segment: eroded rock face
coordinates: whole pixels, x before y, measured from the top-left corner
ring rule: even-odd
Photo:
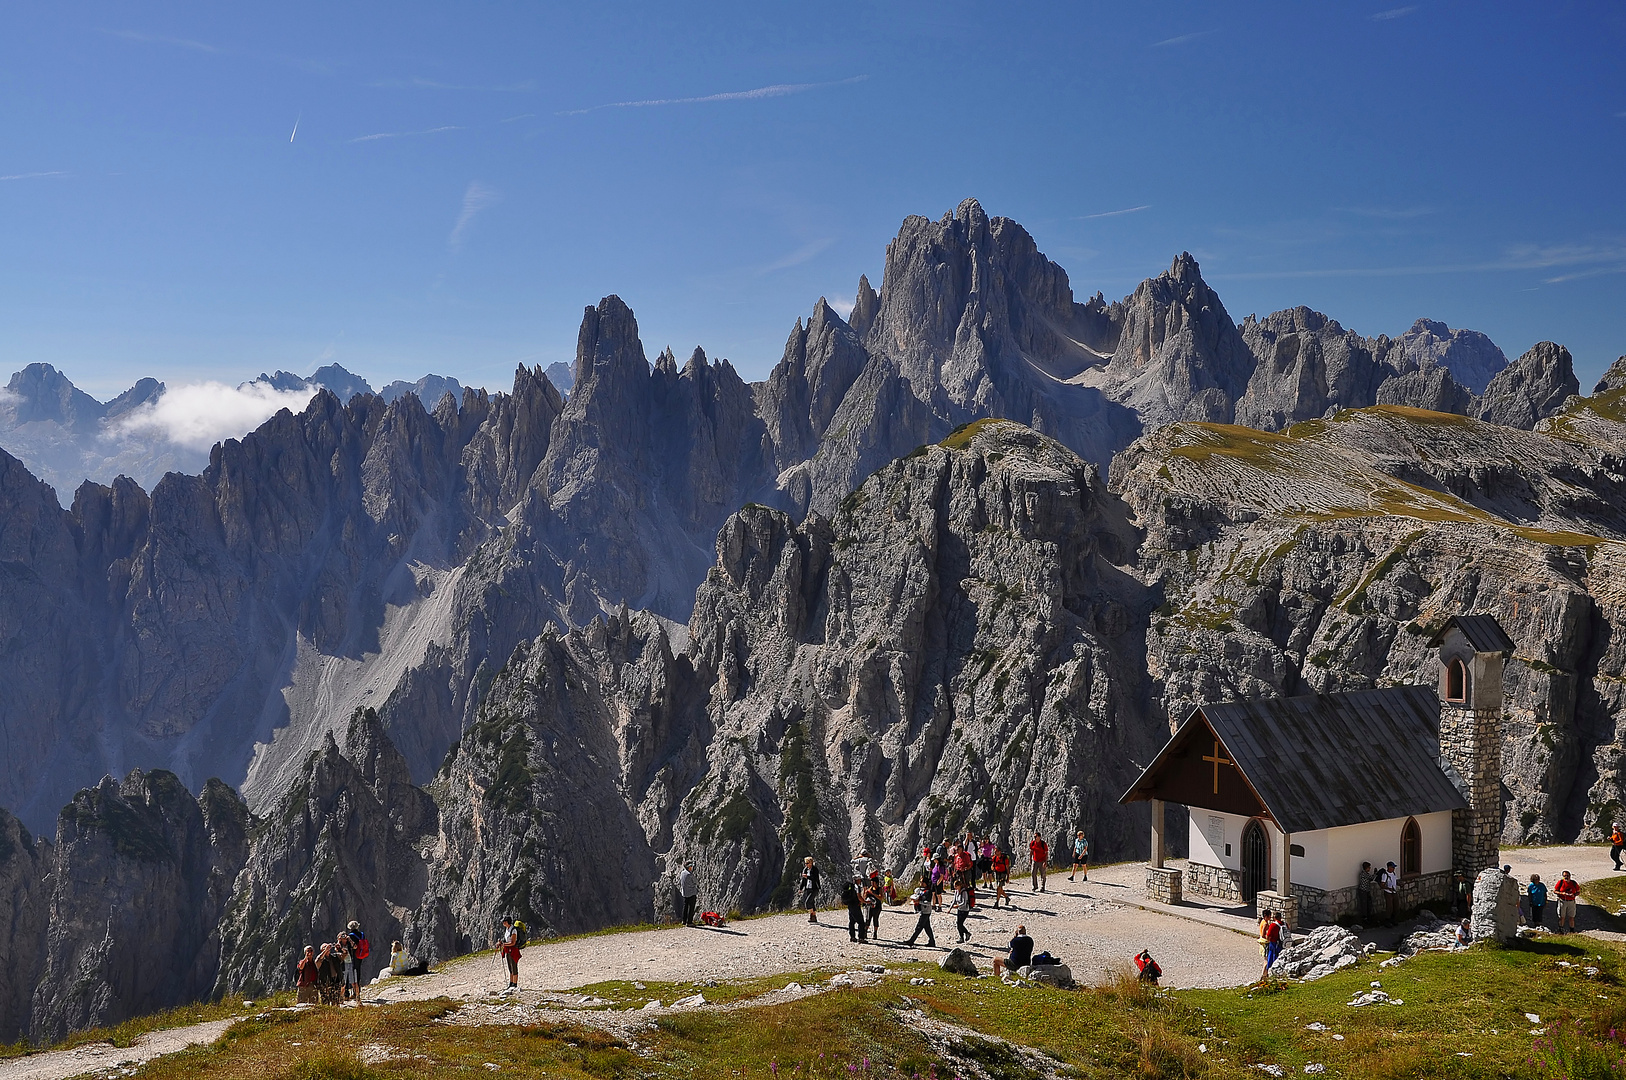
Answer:
[[[1417,320],[1410,329],[1394,343],[1403,359],[1391,359],[1391,365],[1402,372],[1414,367],[1442,366],[1451,373],[1454,382],[1472,394],[1484,394],[1492,379],[1508,365],[1505,355],[1486,335],[1477,331],[1451,328],[1442,322],[1425,318]]]
[[[37,842],[18,819],[0,810],[0,952],[6,959],[0,966],[0,1043],[13,1043],[28,1034],[32,1012],[32,998],[44,965],[51,851],[48,843]]]
[[[1559,412],[1570,397],[1580,392],[1569,350],[1552,342],[1540,342],[1492,379],[1480,403],[1479,418],[1488,422],[1516,428],[1533,429],[1537,422]]]
[[[1475,610],[1494,614],[1518,645],[1507,667],[1503,762],[1508,798],[1502,839],[1509,843],[1598,837],[1623,799],[1619,766],[1622,654],[1618,632],[1626,607],[1613,582],[1622,564],[1626,470],[1620,421],[1586,408],[1552,418],[1540,432],[1522,432],[1459,417],[1380,407],[1277,435],[1213,426],[1177,424],[1144,439],[1116,461],[1111,480],[1147,533],[1140,549],[1139,575],[1164,598],[1146,633],[1155,709],[1177,721],[1203,700],[1435,681],[1427,630],[1450,614]]]
[[[78,795],[62,812],[53,853],[43,962],[27,1028],[34,1041],[52,1041],[81,1028],[102,1025],[205,997],[213,985],[220,943],[217,927],[247,850],[248,810],[233,792],[217,782],[206,785],[202,796],[195,799],[172,773],[137,771],[118,782],[110,778]]]
[[[662,623],[646,615],[619,615],[565,635],[547,634],[518,649],[436,782],[443,809],[439,862],[421,922],[423,946],[442,956],[473,945],[507,912],[560,932],[671,913],[673,877],[682,860],[694,860],[708,907],[752,909],[786,903],[805,853],[839,872],[862,847],[902,872],[922,843],[968,828],[993,831],[1014,847],[1040,829],[1055,843],[1082,824],[1103,857],[1132,850],[1142,831],[1113,798],[1162,737],[1140,707],[1142,658],[1132,626],[1151,602],[1143,587],[1113,566],[1133,549],[1134,538],[1090,466],[1055,442],[1012,423],[984,422],[879,471],[828,520],[815,513],[799,525],[781,511],[749,506],[726,521],[680,651]]]
[[[305,945],[330,941],[353,920],[361,922],[373,950],[360,966],[363,977],[370,980],[388,961],[390,941],[406,938],[412,915],[423,901],[429,870],[427,842],[433,836],[439,815],[429,794],[414,786],[405,760],[390,743],[375,711],[359,709],[350,720],[342,745],[329,734],[322,749],[311,754],[301,782],[283,797],[257,828],[220,923],[217,991],[259,994],[293,985],[294,966]]]

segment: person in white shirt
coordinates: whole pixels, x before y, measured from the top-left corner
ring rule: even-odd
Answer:
[[[1387,925],[1391,926],[1395,925],[1398,915],[1398,876],[1396,864],[1391,860],[1379,877],[1385,898]]]

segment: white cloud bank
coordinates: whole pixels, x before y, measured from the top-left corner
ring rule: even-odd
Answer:
[[[238,438],[259,426],[281,409],[286,408],[297,412],[308,404],[317,390],[279,391],[263,383],[247,383],[234,387],[220,382],[210,381],[171,387],[155,401],[137,408],[116,423],[110,433],[117,436],[156,436],[190,449],[207,451],[216,443],[228,438]]]

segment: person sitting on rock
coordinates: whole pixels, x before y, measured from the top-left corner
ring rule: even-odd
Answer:
[[[995,977],[1000,977],[1006,969],[1017,971],[1029,964],[1033,955],[1034,943],[1023,925],[1019,924],[1009,943],[1006,958],[995,957],[993,964]]]
[[[1158,986],[1161,975],[1161,969],[1148,950],[1144,950],[1135,958],[1139,981],[1150,985],[1154,987]]]
[[[389,966],[389,973],[393,976],[405,975],[411,964],[411,959],[400,941],[393,941],[391,948]]]
[[[1472,943],[1473,938],[1469,919],[1463,918],[1455,930],[1455,938],[1454,949],[1460,949],[1468,947]]]

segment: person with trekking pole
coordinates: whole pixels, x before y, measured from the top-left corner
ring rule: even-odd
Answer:
[[[498,951],[507,971],[509,983],[503,994],[508,995],[518,994],[518,963],[521,956],[521,942],[514,918],[506,917],[502,921],[503,928]]]

